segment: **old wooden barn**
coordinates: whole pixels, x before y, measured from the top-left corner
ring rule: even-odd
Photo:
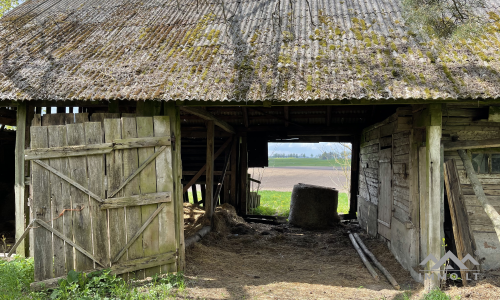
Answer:
[[[42,282],[64,275],[69,269],[86,270],[108,266],[116,273],[138,272],[147,276],[155,273],[184,270],[183,199],[186,192],[201,183],[206,214],[211,215],[217,203],[231,203],[242,216],[248,212],[248,167],[267,167],[267,142],[352,142],[352,178],[350,211],[343,219],[356,219],[372,235],[384,239],[403,267],[419,278],[420,263],[430,254],[439,259],[444,253],[442,238],[454,246],[454,253],[461,260],[469,253],[484,270],[500,267],[500,229],[498,213],[500,206],[500,19],[495,1],[489,1],[484,13],[488,20],[483,35],[470,40],[453,41],[418,38],[406,28],[399,1],[302,1],[252,0],[202,3],[194,0],[166,1],[104,0],[26,1],[0,19],[0,124],[16,126],[16,131],[0,131],[0,160],[8,175],[0,177],[10,188],[14,183],[17,253],[35,257],[35,281]],[[438,286],[439,280],[434,277],[425,280],[428,287]],[[14,205],[4,200],[2,206]]]

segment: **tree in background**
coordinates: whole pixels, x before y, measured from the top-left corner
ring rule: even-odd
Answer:
[[[481,32],[481,25],[485,24],[486,16],[477,15],[478,10],[485,7],[485,0],[403,0],[404,16],[411,29],[422,37],[431,37],[446,38],[450,37],[459,38],[467,38]]]
[[[2,16],[8,11],[19,4],[19,1],[17,0],[0,0],[0,17]]]

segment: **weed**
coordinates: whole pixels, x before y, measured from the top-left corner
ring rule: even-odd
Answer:
[[[438,289],[435,289],[431,291],[423,296],[422,300],[451,300],[450,296],[447,295],[442,291]]]
[[[8,262],[9,261],[0,260],[0,299],[24,299],[28,298],[30,291],[30,284],[34,279],[34,267],[33,258],[26,259],[16,255],[13,260]]]

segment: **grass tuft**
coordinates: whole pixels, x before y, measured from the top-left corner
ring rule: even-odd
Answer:
[[[0,292],[0,299],[25,299],[29,297],[30,289],[30,284],[34,279],[34,265],[33,258],[26,259],[15,255],[14,260],[7,262],[9,261],[0,260]]]
[[[447,295],[442,291],[438,289],[435,289],[431,291],[423,296],[422,300],[451,300],[451,297]]]

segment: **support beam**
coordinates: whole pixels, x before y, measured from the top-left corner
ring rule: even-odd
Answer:
[[[246,107],[242,107],[242,112],[244,124],[245,128],[249,128],[248,111]]]
[[[241,136],[240,153],[240,210],[239,208],[240,214],[245,215],[247,214],[247,185],[248,163],[247,140],[247,136]]]
[[[233,134],[237,133],[236,132],[232,126],[226,122],[222,120],[218,119],[210,113],[205,110],[198,108],[181,106],[180,109],[186,112],[197,116],[207,121],[212,121],[216,125],[224,130]]]
[[[463,149],[476,149],[491,148],[495,148],[500,147],[500,139],[487,139],[489,140],[469,141],[458,141],[452,142],[453,141],[445,142],[444,143],[444,150],[447,151],[453,151]]]
[[[214,176],[214,121],[206,121],[207,133],[207,140],[206,163],[206,192],[204,208],[205,208],[205,216],[210,220],[212,220],[213,212],[214,212],[213,205],[213,198],[214,194],[213,190]]]
[[[26,222],[25,215],[25,161],[24,157],[25,141],[26,128],[27,106],[27,102],[20,102],[17,109],[16,139],[15,152],[15,217],[16,227],[15,231],[16,241],[21,238],[25,229]],[[26,256],[26,244],[23,240],[19,245],[16,253],[21,256]]]
[[[230,195],[230,203],[233,207],[237,208],[237,198],[238,200],[237,191],[237,182],[238,174],[237,174],[239,150],[238,146],[239,144],[239,139],[240,138],[236,137],[233,139],[231,151],[231,162]]]
[[[351,143],[351,163],[350,186],[350,201],[349,218],[356,219],[357,205],[357,199],[359,180],[358,181],[359,175],[359,165],[360,147],[361,137],[358,135],[353,135]]]
[[[442,115],[441,104],[430,104],[428,108],[429,118],[429,126],[426,127],[426,134],[427,164],[426,169],[429,195],[428,202],[427,211],[420,212],[427,215],[428,239],[428,253],[437,258],[441,257],[441,227],[443,222],[441,212],[441,202],[442,198],[441,183],[442,178],[441,169],[442,169],[441,158]],[[440,281],[437,272],[426,278],[424,284],[427,291],[440,288]],[[434,263],[430,261],[427,266],[426,270],[430,270]]]

